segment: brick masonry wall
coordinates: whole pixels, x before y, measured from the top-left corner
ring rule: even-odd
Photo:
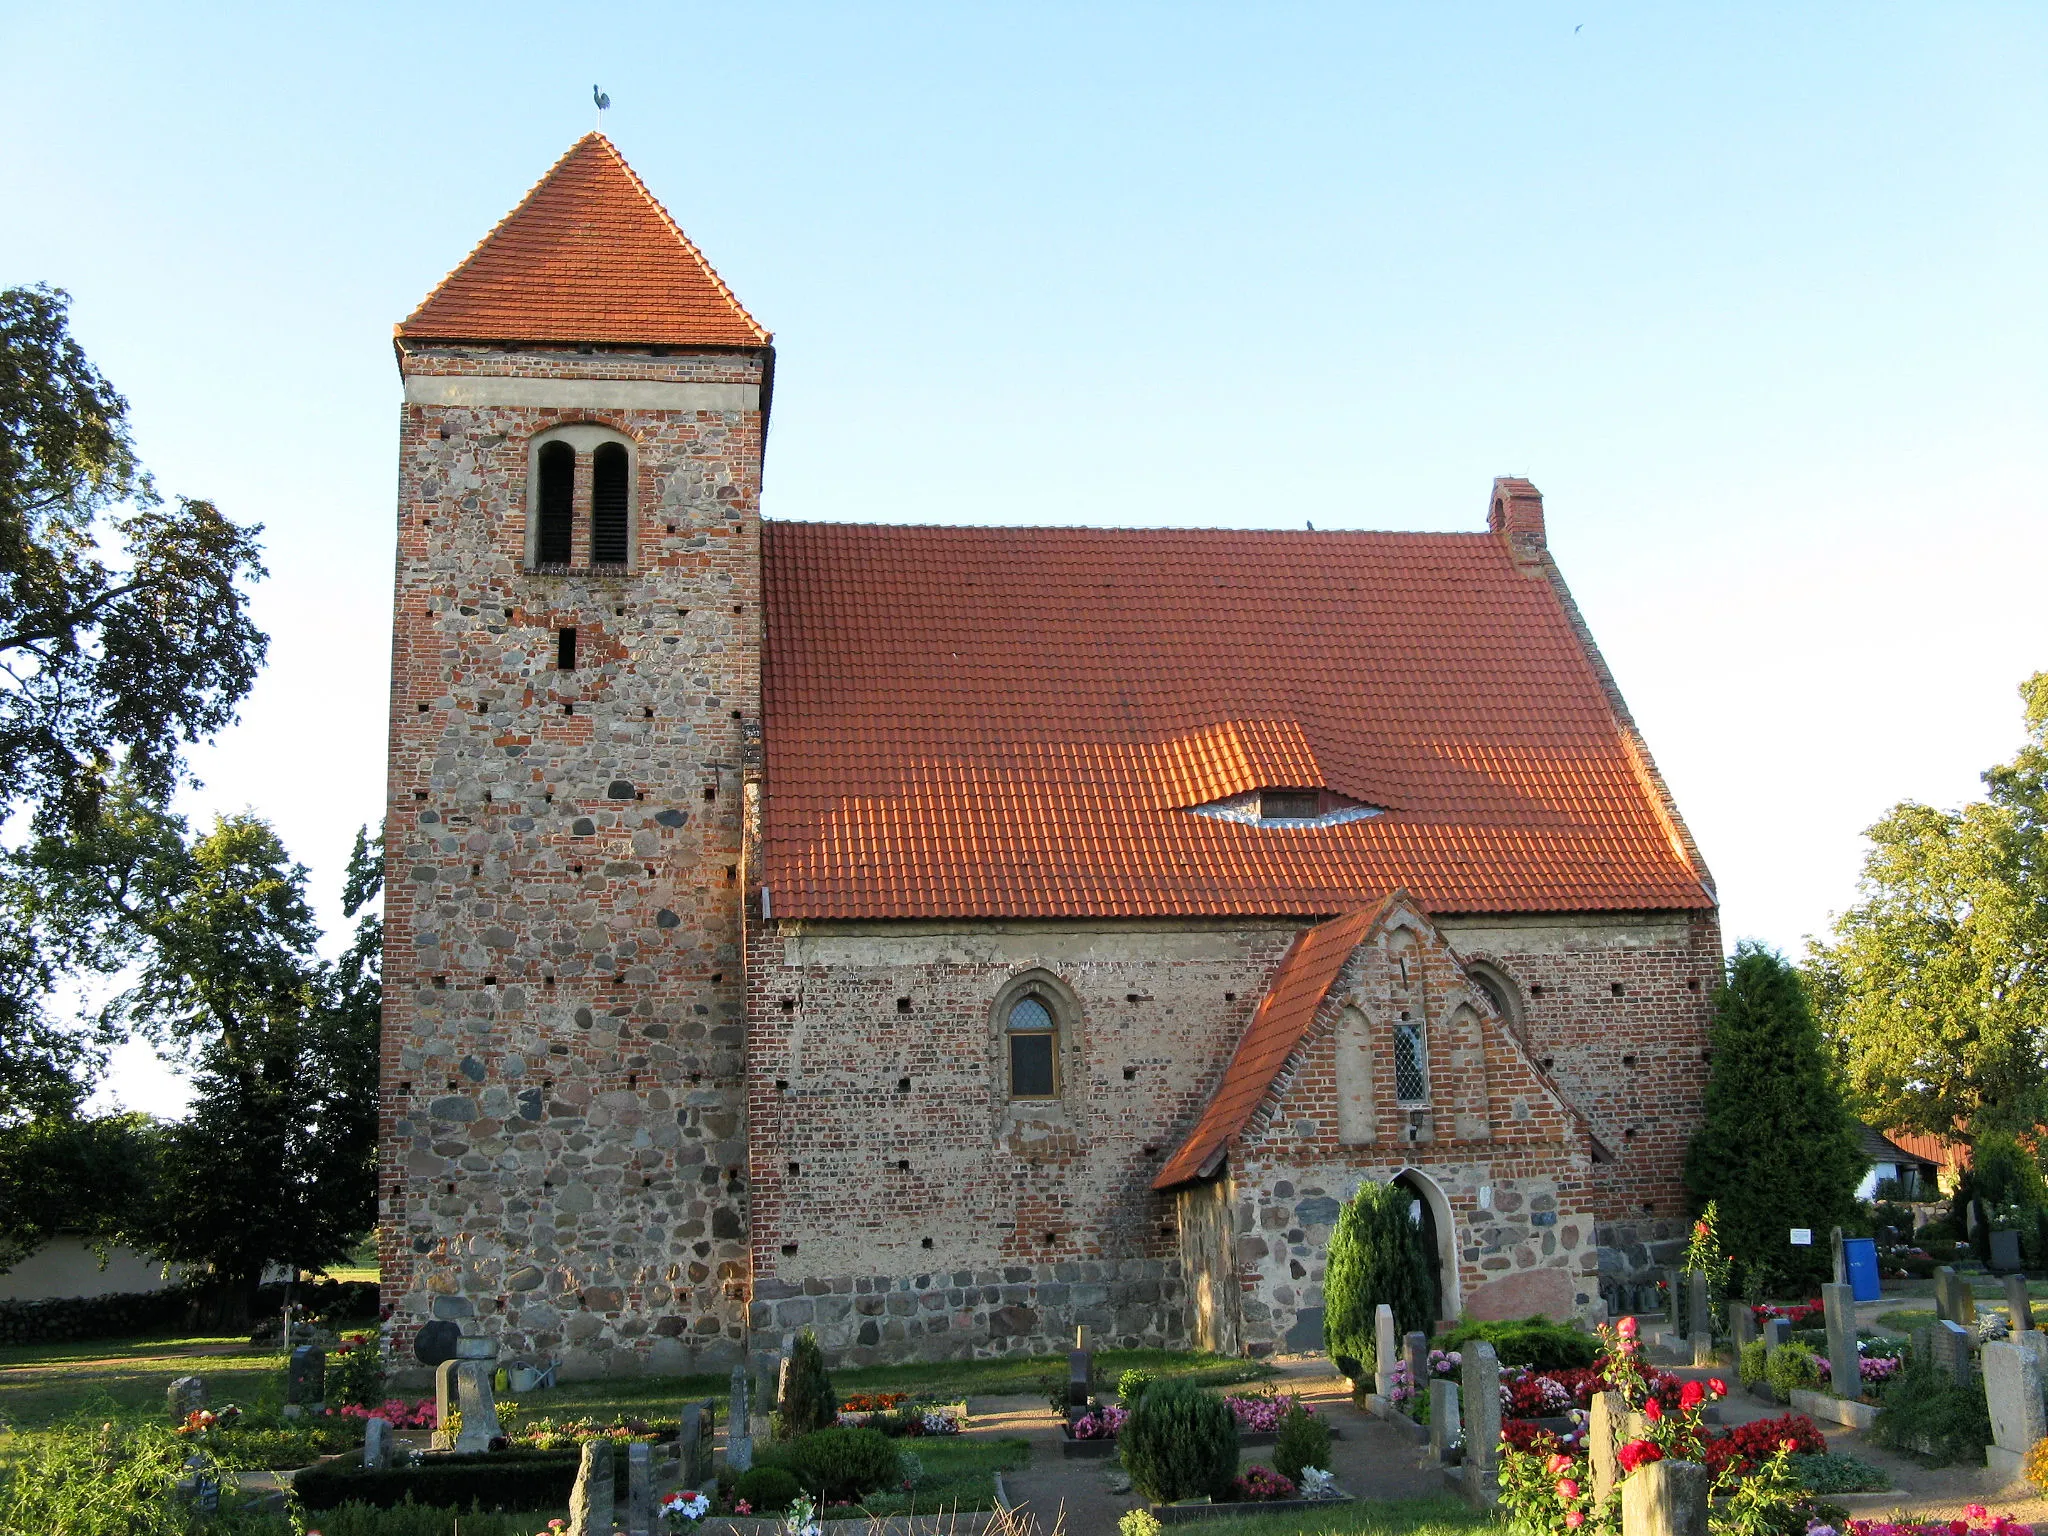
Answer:
[[[1587,1176],[1592,1164],[1586,1129],[1476,988],[1439,932],[1417,910],[1397,906],[1361,942],[1335,979],[1313,1025],[1276,1079],[1270,1103],[1231,1148],[1231,1166],[1237,1194],[1236,1249],[1245,1343],[1253,1353],[1320,1348],[1323,1318],[1322,1268],[1339,1207],[1365,1181],[1404,1178],[1430,1205],[1442,1275],[1441,1310],[1444,1317],[1603,1316]],[[1428,1067],[1426,1109],[1398,1101],[1391,1067],[1393,1031],[1401,1020],[1422,1024]],[[1347,1071],[1346,1052],[1369,1057],[1369,1072]],[[1347,1091],[1357,1097],[1351,1114],[1339,1105]]]
[[[1185,1330],[1172,1202],[1149,1188],[1157,1169],[1198,1113],[1295,929],[1291,924],[1117,926],[982,924],[943,930],[912,925],[768,924],[751,935],[749,1074],[757,1346],[773,1351],[784,1329],[812,1325],[832,1358],[848,1361],[1054,1351],[1081,1322],[1118,1344],[1177,1344]],[[1025,974],[1043,974],[1065,999],[1059,1103],[1012,1106],[995,1006],[1004,987]]]
[[[430,1317],[499,1336],[505,1352],[562,1356],[569,1375],[633,1368],[710,1369],[743,1356],[747,1300],[744,1009],[740,923],[742,739],[758,720],[760,414],[407,405],[402,408],[389,788],[380,1229],[388,1341],[401,1354]],[[537,575],[524,567],[529,445],[533,434],[571,421],[601,424],[636,442],[637,564],[626,574]],[[762,360],[743,354],[672,355],[460,348],[407,354],[407,372],[760,383]],[[556,634],[565,625],[578,632],[578,669],[556,671]]]

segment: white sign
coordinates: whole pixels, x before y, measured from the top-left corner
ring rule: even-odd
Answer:
[[[1794,1246],[1812,1246],[1812,1229],[1796,1228],[1790,1230],[1790,1243]]]

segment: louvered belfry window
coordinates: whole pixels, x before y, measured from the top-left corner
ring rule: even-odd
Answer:
[[[575,451],[567,442],[547,442],[540,448],[538,465],[540,480],[538,537],[535,554],[536,563],[543,566],[567,566],[571,560],[575,463]]]
[[[625,447],[617,443],[603,443],[594,450],[592,466],[592,564],[597,565],[626,565],[629,557],[628,520],[628,487],[629,459]]]

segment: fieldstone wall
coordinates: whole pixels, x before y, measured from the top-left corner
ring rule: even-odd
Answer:
[[[742,762],[758,721],[760,411],[608,410],[406,404],[401,415],[387,869],[380,1218],[387,1338],[400,1353],[430,1317],[498,1336],[506,1355],[559,1355],[568,1371],[719,1368],[744,1357],[747,1304],[744,1000],[740,927]],[[628,571],[540,574],[526,568],[529,440],[572,421],[601,425],[635,444],[635,562]],[[754,356],[452,348],[407,351],[405,373],[760,385],[764,360]],[[576,629],[576,670],[557,670],[559,630]],[[577,474],[587,517],[588,463]]]

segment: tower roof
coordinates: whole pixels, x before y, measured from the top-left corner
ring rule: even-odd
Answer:
[[[442,341],[625,344],[753,348],[769,344],[772,335],[755,321],[604,135],[594,131],[578,140],[521,201],[396,329],[399,338]]]

